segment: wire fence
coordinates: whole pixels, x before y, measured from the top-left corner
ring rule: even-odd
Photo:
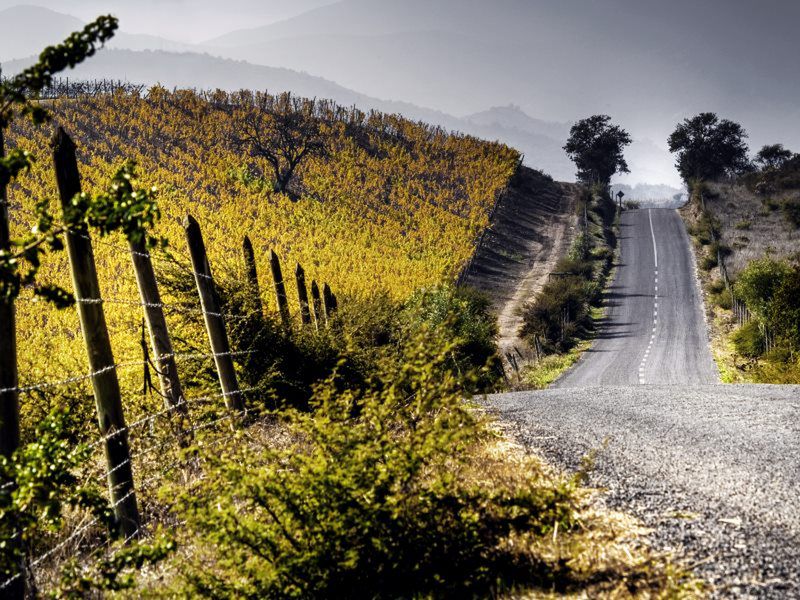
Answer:
[[[721,239],[713,223],[709,228],[709,233],[713,242],[716,246],[716,260],[722,281],[731,299],[731,308],[735,321],[739,326],[743,326],[753,321],[754,317],[746,302],[737,296],[735,287],[729,273],[727,266],[726,256]],[[777,345],[776,336],[765,323],[759,321],[759,327],[764,344],[764,350],[770,353]],[[711,216],[704,195],[701,191],[699,195],[702,211]]]
[[[196,221],[185,226],[191,262],[186,264],[169,255],[140,250],[104,239],[94,239],[85,231],[67,231],[66,236],[83,244],[84,254],[93,257],[92,245],[99,244],[121,259],[134,257],[138,297],[104,296],[96,280],[91,294],[80,288],[80,281],[97,277],[95,266],[70,262],[70,274],[75,287],[75,301],[85,342],[90,368],[85,372],[26,382],[23,371],[19,385],[0,388],[0,398],[15,398],[33,393],[74,394],[73,385],[91,382],[98,409],[101,434],[80,445],[93,455],[77,477],[79,485],[107,485],[108,501],[118,523],[132,522],[123,535],[121,547],[144,534],[152,517],[139,514],[136,497],[168,481],[169,472],[196,459],[180,456],[188,441],[201,435],[212,444],[223,443],[241,432],[252,412],[246,401],[265,390],[257,385],[239,386],[234,360],[245,361],[264,353],[266,348],[232,348],[227,330],[264,316],[255,265],[251,244],[245,244],[245,263],[254,265],[248,289],[253,297],[239,309],[221,302]],[[49,568],[66,557],[91,556],[111,547],[112,541],[94,531],[102,526],[100,517],[86,517],[58,540],[36,551],[24,547],[25,559],[18,570],[0,583],[0,596],[21,578],[34,582],[41,568]],[[145,383],[142,392],[161,398],[164,406],[153,410],[139,406],[144,411],[128,423],[119,381],[120,374],[141,369]],[[304,279],[297,279],[305,294],[300,294],[300,326],[325,327],[338,304],[328,285],[324,285],[325,294],[309,305]],[[165,315],[183,317],[182,322],[207,331],[209,350],[174,351]],[[180,301],[161,301],[153,261],[195,281],[196,298],[180,296]],[[200,360],[212,364],[220,391],[209,389],[210,381],[194,395],[185,395],[180,379],[181,372],[197,371],[191,366]],[[127,336],[129,342],[141,327],[141,359],[114,361],[109,340],[115,334]],[[278,257],[271,252],[270,265],[279,313],[285,327],[292,329],[298,322],[285,320],[290,313]],[[111,305],[133,310],[137,318],[114,331],[107,326],[104,310]],[[26,288],[16,300],[35,313],[34,303],[43,301]],[[11,205],[11,216],[16,220],[37,214],[18,205]],[[172,450],[180,457],[163,467],[158,465]],[[7,492],[16,482],[0,481],[0,491]],[[160,393],[149,379],[151,370],[160,381]],[[16,530],[9,541],[20,539],[21,532]],[[312,281],[312,294],[319,287]],[[307,318],[313,308],[314,321]],[[170,429],[158,430],[163,423]],[[106,350],[101,342],[108,339]]]

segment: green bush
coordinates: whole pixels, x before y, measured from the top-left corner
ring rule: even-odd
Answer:
[[[714,294],[718,294],[722,292],[726,289],[724,281],[720,279],[715,279],[708,284],[708,289],[709,293]]]
[[[716,253],[707,253],[701,260],[699,265],[702,270],[706,271],[710,271],[718,266],[718,259]]]
[[[785,218],[787,222],[796,228],[800,228],[800,200],[796,199],[788,199],[783,202],[781,207]]]
[[[523,313],[524,324],[520,335],[531,340],[536,336],[544,346],[546,351],[565,352],[575,345],[575,338],[589,331],[592,325],[589,309],[589,285],[583,280],[576,277],[565,277],[552,280],[546,284],[534,302],[526,306]]]
[[[740,230],[749,230],[752,226],[752,222],[749,220],[744,220],[737,222],[735,225],[735,229]]]
[[[33,553],[41,550],[42,543],[63,526],[67,515],[74,511],[91,514],[107,526],[114,528],[114,515],[95,481],[80,484],[75,472],[87,463],[91,454],[87,445],[81,444],[71,432],[79,429],[67,410],[57,410],[50,414],[37,426],[35,440],[19,447],[10,458],[0,455],[0,539],[3,550],[0,554],[0,581],[13,575],[24,554],[23,549]],[[12,545],[10,541],[17,538],[22,545]]]
[[[732,340],[738,354],[744,357],[752,359],[756,359],[762,356],[765,351],[765,340],[760,325],[757,320],[752,320],[735,331],[732,337]]]
[[[734,287],[735,294],[742,299],[751,311],[761,318],[766,318],[773,298],[782,281],[792,272],[792,268],[788,263],[770,258],[751,261],[746,268],[740,273]]]
[[[731,310],[733,306],[733,300],[731,295],[728,291],[723,289],[722,291],[712,294],[711,299],[713,303],[720,308],[724,310]]]
[[[420,329],[445,326],[451,333],[453,341],[450,364],[459,374],[477,370],[480,375],[476,382],[479,390],[491,389],[497,382],[500,373],[499,359],[497,355],[497,321],[490,311],[490,304],[486,296],[476,290],[460,288],[444,285],[416,292],[405,304],[401,316],[405,332],[403,338],[415,336]]]
[[[226,598],[342,598],[489,597],[498,580],[534,582],[537,563],[521,563],[507,540],[517,532],[548,533],[554,526],[568,530],[575,524],[570,486],[541,489],[534,485],[484,484],[486,476],[469,476],[471,451],[485,434],[478,416],[463,399],[463,384],[448,366],[455,348],[441,328],[424,328],[404,346],[402,361],[387,361],[375,382],[362,390],[339,390],[334,381],[318,386],[312,402],[315,411],[286,413],[291,436],[287,442],[241,451],[233,444],[230,457],[208,456],[211,465],[206,477],[188,489],[180,489],[179,510],[197,551],[188,564],[179,565],[182,578],[173,591],[177,596]]]

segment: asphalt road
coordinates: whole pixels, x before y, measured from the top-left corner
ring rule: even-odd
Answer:
[[[689,239],[680,216],[673,208],[624,211],[620,224],[620,253],[615,280],[608,292],[606,300],[607,311],[595,342],[578,363],[556,383],[556,387],[619,386],[645,384],[698,384],[717,383],[719,376],[709,350],[707,332]]]
[[[492,396],[490,402],[506,422],[511,423],[519,440],[558,466],[570,470],[578,468],[582,455],[599,448],[591,483],[608,490],[607,503],[637,516],[653,529],[655,546],[698,565],[695,572],[715,586],[715,596],[729,598],[800,598],[800,386],[760,386],[686,385],[682,386],[642,386],[563,389]]]
[[[621,221],[621,253],[616,277],[608,298],[608,313],[593,347],[551,390],[491,396],[488,402],[514,430],[520,441],[566,470],[579,468],[582,455],[599,449],[591,483],[607,490],[606,501],[613,507],[632,513],[653,529],[654,545],[694,564],[697,573],[714,586],[714,596],[729,598],[800,598],[800,386],[721,386],[708,346],[707,333],[688,237],[679,215],[672,209],[626,211]]]

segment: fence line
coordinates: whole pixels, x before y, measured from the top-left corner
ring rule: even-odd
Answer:
[[[721,247],[721,239],[718,235],[712,222],[709,232],[713,242],[717,244],[717,261],[721,276],[726,289],[731,296],[732,304],[732,312],[737,323],[740,327],[751,322],[753,318],[752,312],[750,311],[745,302],[737,297],[728,270],[724,253]],[[759,323],[759,327],[764,340],[765,347],[765,351],[769,352],[776,347],[776,342],[774,334],[768,328],[765,323]],[[708,211],[704,195],[701,190],[699,195],[702,211],[711,217],[710,211]]]
[[[159,257],[137,245],[125,247],[107,240],[91,238],[88,229],[77,227],[66,231],[69,264],[90,367],[88,373],[50,381],[41,381],[2,388],[0,394],[21,394],[60,388],[92,380],[102,435],[86,446],[91,451],[105,445],[106,465],[99,470],[89,467],[88,477],[107,481],[110,506],[123,530],[123,546],[143,533],[143,520],[139,514],[136,494],[148,489],[180,461],[136,484],[135,463],[167,446],[181,446],[184,436],[211,429],[229,421],[236,429],[243,426],[250,411],[244,401],[246,395],[263,390],[260,386],[239,388],[232,359],[258,355],[262,349],[238,350],[230,347],[224,325],[263,316],[252,248],[245,258],[251,290],[257,309],[235,314],[225,312],[219,300],[204,245],[198,247],[192,239],[187,239],[193,265],[188,268],[172,257]],[[222,336],[210,342],[210,352],[172,352],[170,343],[161,346],[171,351],[158,352],[155,343],[152,360],[149,356],[142,324],[142,360],[116,362],[111,353],[110,334],[103,311],[106,304],[141,308],[146,319],[151,309],[201,317],[211,338],[211,324],[222,325]],[[165,364],[175,365],[198,360],[214,360],[222,391],[187,399],[181,392],[170,402],[162,391],[166,406],[161,410],[143,415],[131,423],[125,422],[125,408],[119,388],[118,371],[131,368],[153,368],[161,379]],[[95,243],[110,248],[120,256],[133,257],[140,300],[103,296],[97,279],[92,248]],[[150,260],[158,260],[194,277],[198,292],[199,307],[160,301]],[[74,154],[74,144],[63,130],[59,130],[54,148],[57,181],[63,204],[68,202],[81,187]],[[33,571],[99,522],[99,518],[92,518],[47,551],[29,560],[0,585],[2,591],[21,577],[34,576]],[[182,420],[176,425],[181,431],[180,438],[168,437],[142,448],[129,448],[128,436],[132,433],[134,441],[151,439],[142,429],[172,414]],[[339,302],[327,283],[323,284],[324,303],[315,280],[311,287],[316,328],[329,324]],[[308,290],[298,288],[299,312],[297,322],[288,321],[288,298],[283,288],[284,305],[279,306],[281,319],[287,327],[310,326]],[[193,424],[184,421],[190,407],[221,400],[228,407],[221,416]],[[118,408],[101,407],[101,394],[111,391],[117,395]],[[142,289],[141,268],[150,266],[150,296]],[[232,381],[226,382],[220,364],[229,364]],[[23,296],[14,300],[25,303],[41,302],[40,298]],[[167,324],[162,318],[160,334],[169,342]],[[269,262],[280,270],[279,257],[272,251]],[[15,212],[36,216],[35,212],[15,205]],[[107,347],[98,356],[96,344],[104,339]],[[4,491],[14,486],[15,481],[5,481],[0,487]],[[223,438],[211,440],[213,445],[230,438],[235,432]],[[152,343],[155,333],[147,321]],[[128,333],[136,330],[126,325],[122,330]],[[299,285],[305,286],[305,277],[297,279]],[[177,373],[171,373],[176,383],[180,383]],[[273,281],[277,290],[282,278]],[[7,590],[14,598],[18,592]],[[11,539],[21,537],[18,531]],[[192,219],[198,231],[200,226]]]

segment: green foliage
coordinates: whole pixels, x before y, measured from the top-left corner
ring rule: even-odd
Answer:
[[[773,194],[782,191],[800,189],[800,154],[795,154],[792,158],[781,162],[774,168],[767,169],[747,175],[743,179],[745,184],[754,191],[762,195]]]
[[[707,271],[711,271],[719,265],[718,258],[717,254],[713,252],[707,252],[701,259],[699,265],[700,269]]]
[[[600,300],[606,278],[612,267],[616,237],[613,227],[616,214],[613,202],[602,193],[591,204],[588,212],[589,222],[587,229],[577,237],[568,255],[557,262],[555,274],[547,283],[536,298],[523,309],[523,325],[520,335],[533,343],[537,337],[545,352],[563,353],[572,349],[580,338],[585,338],[593,329],[591,306]]]
[[[136,189],[136,166],[134,161],[127,161],[116,173],[110,182],[107,190],[93,197],[84,192],[72,199],[71,205],[65,213],[64,218],[67,228],[77,230],[84,226],[92,226],[103,236],[119,231],[131,242],[144,244],[147,249],[152,249],[160,245],[165,246],[164,242],[147,234],[148,230],[154,227],[161,215],[156,202],[156,186],[145,189]]]
[[[290,412],[287,418],[292,440],[280,448],[265,447],[224,457],[209,457],[213,467],[205,479],[189,489],[178,490],[180,510],[198,546],[198,559],[180,566],[184,577],[175,593],[184,597],[209,596],[220,598],[363,598],[486,595],[498,579],[521,570],[502,542],[516,531],[545,533],[557,525],[562,532],[573,527],[574,518],[570,486],[543,490],[534,485],[522,486],[482,485],[479,479],[468,477],[470,451],[484,435],[481,422],[462,397],[463,384],[448,366],[455,347],[439,328],[426,328],[404,345],[402,361],[386,361],[374,383],[362,389],[340,390],[334,380],[318,387],[313,400],[314,413]]]
[[[739,275],[734,287],[735,294],[744,302],[753,314],[762,319],[767,318],[772,301],[784,278],[788,276],[792,270],[791,266],[785,262],[767,258],[752,261]]]
[[[39,200],[36,205],[37,222],[25,237],[12,241],[12,250],[0,250],[0,298],[8,300],[16,297],[23,286],[31,286],[36,295],[53,302],[60,308],[72,305],[72,296],[65,289],[52,285],[37,285],[36,278],[43,256],[47,251],[56,252],[64,249],[62,235],[68,231],[83,232],[87,226],[92,226],[103,236],[118,231],[123,232],[131,242],[145,242],[146,247],[151,248],[165,243],[145,233],[147,229],[154,226],[160,215],[155,198],[156,189],[134,189],[135,179],[135,165],[130,161],[120,168],[109,184],[108,190],[94,196],[84,193],[76,195],[68,209],[64,211],[63,222],[58,225],[49,211],[49,199]]]
[[[795,228],[800,228],[800,199],[786,199],[781,205],[782,212],[787,222]]]
[[[73,210],[67,211],[64,224],[55,227],[55,219],[49,212],[47,200],[41,198],[36,201],[35,210],[37,222],[23,239],[11,241],[10,248],[0,248],[0,300],[7,302],[17,296],[22,286],[31,286],[36,294],[62,307],[70,305],[70,296],[65,290],[53,285],[36,285],[36,276],[44,253],[62,250],[64,245],[59,236],[84,220],[99,228],[103,234],[122,229],[133,240],[143,235],[142,227],[152,224],[158,215],[150,192],[135,192],[130,184],[134,166],[130,164],[122,168],[112,182],[112,192],[91,199],[88,195],[81,195],[73,201]],[[16,115],[29,117],[37,126],[49,119],[49,113],[38,103],[31,101],[45,88],[52,83],[53,77],[67,68],[73,68],[95,53],[97,46],[112,38],[118,26],[116,18],[106,16],[99,18],[79,32],[73,33],[62,44],[45,49],[35,64],[13,78],[0,83],[0,199],[5,203],[7,186],[23,172],[30,169],[35,158],[28,152],[17,147],[5,156],[4,133]]]
[[[749,168],[748,149],[745,139],[748,137],[741,125],[726,119],[720,120],[716,113],[707,112],[683,121],[670,136],[668,142],[670,151],[678,155],[676,165],[680,174],[687,183],[693,180],[713,180],[728,174],[741,174]]]
[[[790,349],[793,353],[800,352],[800,267],[796,264],[788,271],[784,272],[777,285],[773,289],[772,300],[768,308],[767,321],[771,329],[782,339],[787,342]]]
[[[732,338],[737,353],[746,358],[755,359],[760,357],[764,352],[766,348],[764,336],[760,323],[756,320],[752,320],[735,331]]]
[[[570,158],[576,165],[578,170],[577,176],[580,181],[589,184],[600,184],[607,185],[610,181],[612,176],[617,173],[628,173],[629,169],[624,157],[624,150],[632,141],[630,135],[623,129],[616,125],[611,125],[611,117],[604,115],[596,115],[577,122],[571,129],[569,138],[564,148]]]
[[[771,145],[764,145],[756,155],[754,162],[764,170],[777,170],[784,166],[794,156],[793,152],[787,149],[781,144],[775,144]]]
[[[574,346],[577,337],[586,333],[592,325],[589,307],[589,296],[587,282],[581,278],[572,276],[554,279],[547,283],[533,303],[525,308],[524,323],[521,333],[523,337],[531,339],[538,337],[547,351],[565,352]]]
[[[156,535],[152,542],[146,543],[136,541],[126,546],[121,544],[108,556],[100,559],[88,568],[73,560],[62,569],[58,586],[48,595],[53,598],[76,600],[97,596],[99,592],[115,592],[133,589],[137,582],[136,576],[145,565],[157,564],[172,554],[176,549],[176,543],[166,535]]]
[[[497,355],[496,339],[498,334],[496,320],[490,312],[490,304],[487,298],[476,290],[461,289],[446,285],[418,291],[406,302],[402,317],[409,336],[413,337],[420,329],[446,326],[452,333],[455,339],[451,353],[451,364],[457,373],[464,373],[480,369],[480,376],[477,381],[479,390],[490,388],[497,382],[499,365]]]
[[[77,429],[67,410],[58,410],[47,416],[37,427],[35,440],[18,448],[10,459],[0,455],[0,481],[5,483],[0,489],[0,578],[4,580],[15,573],[24,549],[37,548],[48,535],[59,530],[63,523],[68,508],[88,511],[108,527],[114,526],[113,512],[97,487],[81,483],[73,473],[89,459],[90,452],[87,446],[79,443],[71,432]]]
[[[711,296],[712,301],[715,305],[724,310],[731,310],[733,306],[733,300],[731,294],[727,290],[723,290],[723,291],[716,293]]]

